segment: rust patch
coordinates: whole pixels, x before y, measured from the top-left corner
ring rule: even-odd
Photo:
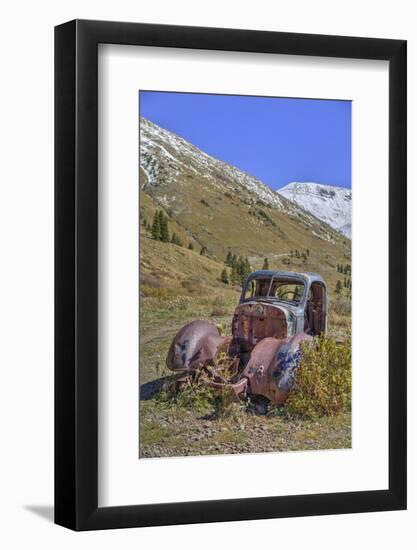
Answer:
[[[282,309],[276,306],[262,303],[250,302],[252,303],[242,304],[237,308],[234,316],[232,325],[233,341],[233,349],[236,353],[247,352],[251,352],[256,345],[262,340],[267,337],[273,337],[279,339],[285,338],[287,334],[287,324],[285,314]]]

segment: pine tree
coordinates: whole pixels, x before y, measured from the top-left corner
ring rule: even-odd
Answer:
[[[231,275],[230,280],[231,278],[231,283],[234,287],[237,283],[239,278],[237,271],[236,263],[233,263],[231,269]]]
[[[168,220],[168,219],[164,214],[162,210],[159,213],[160,233],[160,240],[164,242],[169,242]]]
[[[159,210],[158,213],[159,221],[161,228],[164,222],[164,214],[162,210]]]
[[[190,242],[188,245],[188,249],[190,250],[194,250],[194,247],[192,243]]]
[[[269,265],[268,258],[264,258],[263,267],[262,269],[267,270],[269,270]]]
[[[161,235],[160,220],[158,213],[159,212],[155,212],[151,231],[152,231],[152,238],[156,240],[159,240]]]
[[[226,269],[225,267],[222,271],[221,276],[221,281],[225,284],[229,284],[228,274]]]
[[[207,248],[204,246],[203,246],[200,251],[200,255],[202,256],[206,256],[207,252]]]
[[[230,250],[229,250],[226,257],[225,264],[225,265],[230,266],[231,266],[232,260],[232,254]]]
[[[310,250],[308,249],[306,251],[308,257],[310,254]]]
[[[244,265],[243,258],[240,256],[237,261],[236,264],[236,271],[239,281],[242,281],[244,269]]]
[[[251,267],[247,257],[244,259],[240,256],[237,262],[236,267],[237,276],[240,283],[243,285],[247,277],[250,273],[251,271]]]
[[[142,225],[146,230],[147,226],[147,221],[145,217],[142,219]]]
[[[237,267],[237,259],[236,254],[233,254],[231,261],[231,266],[235,265],[233,266]]]
[[[342,290],[342,284],[340,280],[337,280],[336,287],[335,292],[336,290],[336,295],[337,293],[340,297]]]

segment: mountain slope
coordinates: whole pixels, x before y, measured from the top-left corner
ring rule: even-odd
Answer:
[[[342,235],[297,205],[272,190],[255,178],[233,167],[206,154],[185,140],[141,117],[140,124],[140,206],[142,221],[151,222],[156,210],[162,209],[169,218],[169,233],[178,233],[186,248],[190,242],[195,250],[189,255],[199,254],[201,248],[205,247],[209,258],[217,263],[219,271],[224,267],[223,262],[229,250],[234,254],[248,257],[253,269],[261,268],[264,258],[268,257],[271,268],[299,271],[318,271],[333,284],[337,277],[336,264],[346,262],[350,255],[350,242]],[[178,281],[188,276],[185,272],[181,275],[182,266],[175,263],[174,255],[166,255],[166,268],[162,270],[147,231],[141,227],[142,274],[164,279],[163,284],[178,284],[167,275],[172,271]],[[309,250],[308,258],[302,259],[294,253]],[[200,275],[204,278],[204,265],[199,263]],[[168,247],[176,245],[160,244]]]
[[[149,185],[154,186],[163,185],[174,181],[182,174],[191,179],[195,176],[198,176],[220,191],[226,188],[237,192],[239,187],[250,193],[254,193],[260,199],[279,209],[284,209],[285,201],[259,180],[230,165],[208,155],[193,145],[177,135],[162,128],[142,117],[140,121],[140,164],[147,176]]]
[[[293,182],[278,190],[277,192],[298,205],[349,238],[351,238],[351,215],[352,193],[350,189],[308,182],[303,183]]]

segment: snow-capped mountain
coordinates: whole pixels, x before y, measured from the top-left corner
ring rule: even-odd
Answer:
[[[192,231],[196,232],[198,224],[199,242],[206,240],[214,248],[217,235],[222,228],[228,227],[240,233],[239,237],[243,239],[244,234],[240,228],[242,223],[244,232],[249,226],[254,234],[259,234],[259,228],[268,228],[271,239],[284,239],[296,224],[298,231],[309,232],[312,238],[334,244],[339,241],[339,235],[332,228],[307,210],[278,193],[253,176],[227,163],[212,157],[178,135],[159,126],[147,119],[140,117],[140,145],[139,149],[140,169],[140,185],[142,190],[168,212],[171,217]],[[226,235],[218,236],[220,248],[220,241],[225,242]]]
[[[349,238],[351,238],[351,215],[352,193],[350,189],[310,182],[292,182],[276,192],[298,205]]]
[[[240,170],[235,167],[208,155],[181,137],[155,124],[149,120],[141,117],[140,122],[140,165],[148,177],[148,185],[159,185],[173,180],[183,171],[201,176],[215,186],[223,185],[233,189],[237,185],[241,186],[247,191],[255,194],[258,198],[279,209],[284,208],[284,201],[272,190],[256,178]]]
[[[175,200],[175,196],[172,192],[173,185],[178,195],[178,185],[184,186],[184,181],[191,181],[196,177],[200,182],[199,190],[204,194],[205,185],[220,192],[229,192],[233,195],[238,194],[245,200],[252,202],[258,200],[272,207],[293,217],[302,218],[305,223],[310,226],[317,224],[317,219],[304,209],[300,209],[298,205],[277,193],[255,177],[227,163],[217,159],[209,155],[181,137],[157,125],[148,119],[140,117],[140,166],[146,176],[147,182],[142,187],[148,187],[147,191],[153,195],[152,188],[158,188],[159,201],[170,207]]]

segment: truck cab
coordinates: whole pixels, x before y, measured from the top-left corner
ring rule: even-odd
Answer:
[[[249,275],[243,287],[239,303],[235,311],[232,322],[233,350],[239,354],[249,354],[259,341],[267,337],[282,339],[291,338],[298,334],[304,333],[311,336],[315,336],[326,333],[327,327],[327,293],[325,283],[321,276],[315,273],[304,273],[264,270],[260,270]]]

